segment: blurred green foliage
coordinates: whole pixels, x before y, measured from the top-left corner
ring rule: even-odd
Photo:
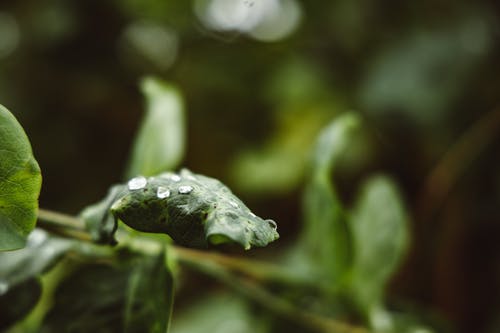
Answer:
[[[286,267],[301,277],[323,272],[317,284],[330,287],[328,300],[308,290],[284,290],[272,284],[268,288],[314,312],[379,327],[390,325],[397,331],[425,330],[419,324],[425,321],[438,331],[469,332],[497,332],[500,309],[499,266],[500,177],[498,173],[500,141],[498,121],[492,121],[484,133],[484,148],[475,160],[464,162],[459,155],[451,160],[462,172],[445,197],[436,197],[440,184],[426,184],[432,172],[456,141],[490,111],[499,113],[499,6],[494,0],[466,1],[374,2],[362,0],[310,1],[289,0],[215,1],[146,0],[102,1],[25,0],[0,2],[0,99],[24,125],[45,178],[40,201],[41,206],[74,213],[103,196],[110,184],[120,182],[144,108],[138,81],[145,75],[154,75],[174,84],[183,96],[186,115],[186,144],[184,164],[190,169],[222,180],[259,215],[271,217],[279,223],[280,242],[255,255],[279,263],[288,260],[296,265]],[[311,178],[316,136],[334,120],[350,109],[358,110],[364,128],[346,143],[346,150],[331,169],[322,170],[321,181]],[[214,319],[207,326],[225,325],[209,315],[189,313],[189,305],[198,294],[198,284],[213,288],[215,296],[207,297],[204,313],[225,311],[218,288],[185,271],[177,293],[179,311],[174,314],[173,332],[190,331],[175,321],[193,323]],[[290,324],[254,310],[256,306],[236,296],[230,317],[240,328],[276,332],[290,330]],[[325,230],[310,231],[321,219],[336,221],[341,229],[360,231],[330,234],[333,224],[324,223]],[[364,182],[379,171],[391,177],[370,181]],[[374,303],[379,306],[370,313],[362,309]],[[324,194],[315,200],[316,188],[321,187]],[[177,165],[179,156],[164,164]],[[303,189],[306,197],[304,211],[301,204]],[[406,232],[411,232],[411,242],[407,245]],[[345,295],[337,295],[337,282]],[[480,149],[472,144],[467,150]],[[408,245],[407,257],[401,257]]]

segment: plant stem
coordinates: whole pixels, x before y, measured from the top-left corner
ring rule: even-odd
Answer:
[[[173,246],[171,246],[174,255],[180,263],[216,279],[222,282],[236,291],[280,316],[321,333],[369,333],[366,329],[308,312],[295,306],[286,300],[276,296],[255,283],[255,281],[267,282],[276,281],[287,284],[300,285],[311,288],[310,282],[292,278],[286,271],[275,265],[248,259],[231,257],[225,255]],[[74,238],[88,242],[92,241],[90,236],[86,229],[83,221],[75,217],[41,208],[38,213],[39,221],[39,226],[64,236]],[[160,245],[158,240],[141,238],[131,242],[137,249],[147,249]],[[236,276],[234,272],[242,274],[247,277]]]
[[[266,290],[247,278],[238,277],[228,271],[225,267],[221,267],[217,261],[209,261],[199,260],[198,256],[183,249],[176,248],[175,251],[178,255],[179,262],[195,270],[203,273],[225,284],[244,296],[252,300],[276,314],[301,326],[323,333],[370,333],[366,329],[309,312],[299,308],[282,298],[278,297]]]
[[[301,285],[305,287],[317,289],[317,285],[292,276],[289,272],[275,265],[244,258],[238,258],[211,252],[197,250],[174,246],[170,246],[175,250],[179,258],[185,258],[191,261],[204,261],[213,262],[230,270],[241,273],[260,281],[274,281],[286,284],[297,285]],[[92,242],[91,238],[82,220],[72,216],[44,209],[40,209],[38,214],[39,220],[39,226],[60,235],[85,241]],[[150,243],[153,247],[158,241],[151,239],[144,239],[142,238],[135,243],[141,243],[137,247],[148,246],[145,242]]]
[[[438,162],[425,181],[419,196],[418,206],[422,221],[431,220],[436,212],[441,206],[453,188],[467,168],[480,154],[491,141],[499,134],[500,124],[500,107],[497,107],[472,124],[450,148]]]
[[[85,241],[92,241],[92,240],[89,234],[86,230],[83,221],[75,217],[57,212],[52,211],[44,209],[39,209],[38,212],[39,226],[60,235]]]

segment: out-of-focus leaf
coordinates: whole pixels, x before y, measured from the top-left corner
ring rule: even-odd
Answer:
[[[312,62],[296,57],[291,57],[282,61],[271,76],[265,90],[269,104],[274,106],[273,114],[275,128],[263,145],[243,150],[236,154],[230,170],[235,186],[245,192],[266,196],[273,194],[288,192],[300,184],[303,179],[307,165],[307,158],[317,134],[327,121],[339,110],[343,110],[341,98],[333,92],[323,72]]]
[[[174,315],[174,319],[172,323],[172,333],[203,333],[207,332],[228,333],[262,333],[269,332],[270,323],[262,318],[256,319],[250,312],[248,306],[244,300],[233,295],[223,294],[213,294],[202,298],[197,302],[189,306],[186,310]]]
[[[364,109],[374,113],[390,115],[396,112],[404,113],[417,123],[428,125],[439,123],[447,111],[452,110],[448,107],[456,98],[460,98],[463,87],[467,84],[470,74],[481,62],[491,45],[492,37],[483,16],[471,11],[468,15],[441,30],[421,30],[409,35],[403,40],[397,43],[390,43],[380,54],[375,57],[372,65],[367,72],[365,80],[361,86],[360,99]]]
[[[65,252],[69,250],[74,243],[69,240],[53,237],[46,232],[40,229],[35,229],[30,234],[25,248],[12,252],[0,253],[0,281],[8,286],[14,285],[22,282],[34,276],[41,274],[53,265]]]
[[[155,258],[150,259],[142,265],[134,268],[130,276],[128,283],[128,287],[126,300],[124,332],[142,332],[146,331],[151,332],[165,333],[168,329],[172,312],[173,300],[174,293],[173,288],[173,279],[171,273],[166,267],[166,263],[164,255],[160,255]]]
[[[303,177],[306,166],[307,156],[313,143],[315,135],[330,115],[326,113],[324,108],[309,105],[298,110],[288,110],[279,116],[277,129],[272,138],[262,148],[243,151],[237,155],[232,167],[232,176],[237,186],[247,192],[268,195],[272,193],[281,193],[289,191],[300,182]]]
[[[125,192],[126,188],[122,185],[114,185],[109,191],[107,196],[101,201],[85,208],[80,214],[80,218],[84,221],[87,229],[95,242],[100,243],[113,245],[117,243],[114,236],[117,228],[117,223],[115,218],[110,212],[110,208],[117,198]]]
[[[394,271],[404,255],[408,244],[408,218],[399,193],[393,182],[384,176],[376,176],[368,181],[363,187],[353,212],[350,223],[350,227],[352,231],[354,254],[352,277],[352,291],[358,304],[367,313],[373,311],[381,304],[387,280]]]
[[[304,239],[310,258],[321,274],[326,275],[331,283],[338,284],[348,269],[351,259],[351,249],[350,238],[346,221],[346,215],[331,180],[331,174],[342,153],[347,149],[352,136],[359,125],[360,119],[354,114],[348,113],[335,120],[321,132],[315,147],[310,175],[304,197],[305,231]]]
[[[166,173],[151,178],[139,177],[134,178],[128,182],[128,190],[114,202],[110,211],[119,219],[132,228],[146,232],[165,233],[171,236],[173,240],[182,245],[196,247],[206,247],[208,243],[217,244],[231,242],[236,242],[248,250],[252,246],[265,246],[279,237],[276,228],[276,223],[271,220],[265,220],[255,215],[223,184],[216,179],[193,173],[185,169],[178,174]]]
[[[54,305],[43,323],[42,332],[143,332],[166,333],[170,319],[173,296],[173,283],[172,278],[165,265],[164,254],[154,257],[142,257],[134,256],[115,264],[95,264],[84,266],[74,272],[65,279],[58,288],[54,296]]]
[[[0,312],[2,315],[0,318],[0,328],[5,327],[13,323],[29,312],[36,304],[40,295],[40,285],[38,281],[38,277],[55,265],[65,252],[71,248],[73,242],[71,241],[49,236],[44,230],[36,229],[32,231],[27,240],[26,247],[16,251],[0,253]]]
[[[39,166],[33,155],[29,140],[21,126],[16,119],[7,109],[0,105],[0,251],[19,249],[25,246],[26,238],[35,225],[38,206],[38,198],[41,186],[41,175]]]
[[[36,278],[31,278],[17,285],[3,294],[0,295],[0,313],[2,314],[0,317],[0,331],[2,331],[20,320],[30,312],[36,305],[41,295],[42,289],[40,281]],[[0,288],[2,288],[1,284]]]
[[[126,174],[128,179],[129,178],[139,175],[151,176],[164,171],[171,170],[178,166],[184,155],[185,138],[184,109],[182,98],[179,91],[175,87],[155,78],[147,77],[141,83],[141,89],[146,98],[146,105],[147,111],[142,122],[133,146],[128,168]]]

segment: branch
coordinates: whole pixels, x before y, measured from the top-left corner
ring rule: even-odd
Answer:
[[[311,288],[311,284],[305,281],[290,277],[288,272],[277,266],[259,261],[232,257],[220,254],[184,248],[176,246],[171,246],[174,256],[178,259],[179,263],[183,264],[222,282],[241,294],[280,316],[321,333],[370,333],[366,329],[312,313],[297,307],[286,300],[271,293],[254,282],[256,281],[278,281],[289,284],[300,285]],[[39,220],[38,226],[66,237],[74,238],[88,242],[92,241],[90,236],[86,229],[83,221],[72,216],[43,209],[40,209],[38,214]],[[138,239],[135,244],[138,249],[159,245],[157,240],[151,239]],[[246,275],[246,277],[236,276],[234,272]]]
[[[475,122],[444,155],[431,172],[425,181],[419,196],[419,210],[422,215],[423,222],[429,220],[440,207],[454,186],[458,181],[469,165],[479,156],[482,151],[500,132],[500,106],[485,115]]]

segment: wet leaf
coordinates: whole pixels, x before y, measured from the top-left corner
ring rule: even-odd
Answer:
[[[22,127],[7,109],[0,105],[0,251],[19,249],[24,247],[27,235],[35,227],[38,205],[38,198],[41,186],[41,175],[39,166],[32,153],[30,143]]]
[[[276,228],[276,223],[271,220],[265,220],[255,215],[224,185],[216,179],[192,173],[184,168],[179,174],[169,173],[161,174],[155,177],[146,178],[141,176],[128,181],[128,191],[117,200],[111,207],[111,212],[119,219],[134,229],[145,232],[166,233],[176,242],[182,245],[194,247],[206,247],[208,243],[215,244],[234,242],[248,249],[254,246],[265,246],[279,237]]]
[[[147,111],[142,122],[133,146],[128,168],[126,174],[128,179],[129,178],[139,175],[151,176],[164,171],[171,170],[178,166],[184,155],[185,128],[184,119],[184,108],[181,96],[178,90],[174,87],[160,80],[150,77],[146,77],[141,83],[141,89],[146,98],[146,107]]]
[[[171,274],[166,267],[164,254],[152,257],[147,257],[134,255],[123,258],[118,263],[96,264],[82,266],[63,281],[56,291],[54,298],[54,305],[43,323],[42,332],[129,332],[147,332],[162,333],[166,332],[169,324],[173,299],[173,282]]]
[[[331,179],[331,174],[343,152],[347,149],[354,133],[359,124],[359,118],[353,114],[346,114],[335,120],[320,133],[314,150],[309,178],[304,197],[305,231],[304,241],[307,247],[311,260],[315,263],[315,267],[328,277],[329,280],[337,284],[348,270],[351,258],[351,246],[345,211],[339,199]]]
[[[381,304],[387,279],[394,271],[404,255],[408,244],[408,218],[398,190],[391,180],[383,176],[377,176],[370,179],[363,187],[351,218],[350,225],[352,232],[354,251],[354,258],[352,280],[352,289],[357,301],[365,310],[370,311]]]

